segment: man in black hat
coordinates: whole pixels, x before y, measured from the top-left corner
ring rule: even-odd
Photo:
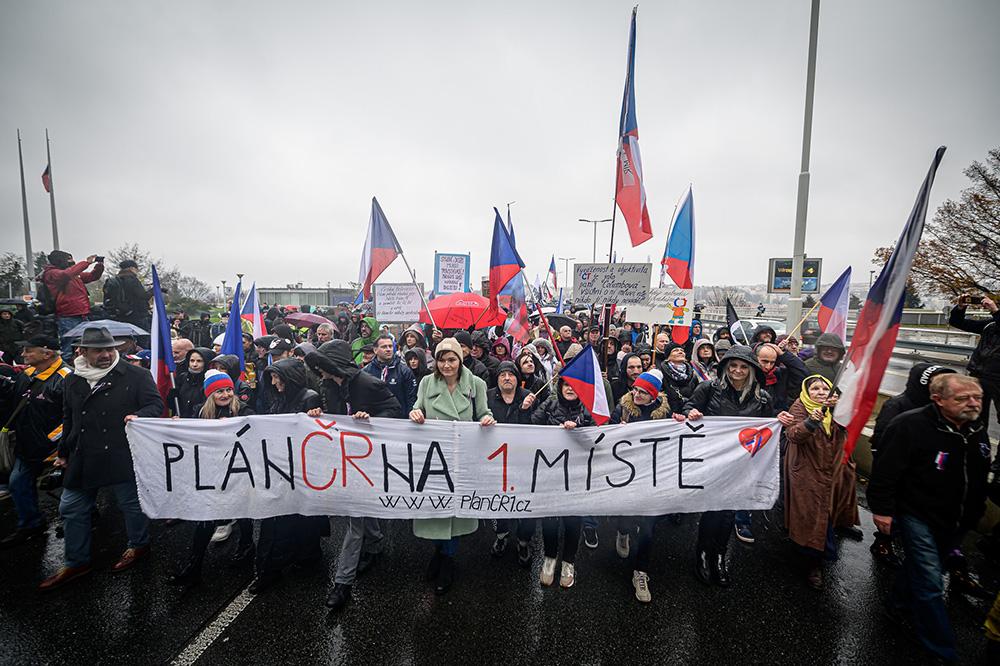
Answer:
[[[0,548],[9,548],[45,533],[46,526],[44,518],[39,510],[36,483],[48,457],[55,451],[56,442],[62,431],[63,383],[72,370],[61,361],[59,341],[51,336],[35,335],[23,345],[22,358],[28,367],[13,379],[0,376],[0,399],[12,409],[0,417],[15,438],[15,463],[10,475],[9,488],[18,516],[17,529],[0,540]]]
[[[110,318],[119,321],[129,323],[142,329],[148,331],[151,324],[151,318],[149,302],[152,295],[152,289],[144,288],[138,277],[138,263],[130,258],[119,262],[119,271],[117,275],[109,277],[104,283],[104,307]]]
[[[123,361],[115,348],[118,344],[107,328],[91,326],[85,329],[79,343],[82,354],[75,359],[74,372],[64,380],[63,434],[58,449],[57,467],[65,468],[64,488],[59,509],[64,528],[65,565],[61,570],[41,583],[40,589],[46,591],[61,587],[91,571],[91,513],[99,490],[107,486],[115,495],[118,506],[124,516],[128,545],[120,560],[111,568],[114,573],[124,570],[149,553],[148,518],[142,513],[138,498],[133,463],[125,431],[125,424],[138,417],[160,417],[164,411],[163,402],[150,373],[146,370]]]

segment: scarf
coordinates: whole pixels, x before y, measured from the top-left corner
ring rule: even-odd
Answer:
[[[823,405],[811,399],[808,393],[807,386],[811,384],[814,379],[822,380],[832,391],[832,382],[821,375],[816,374],[808,376],[803,382],[799,398],[808,413],[818,409],[823,411]],[[828,436],[832,433],[832,410],[826,409],[821,423],[824,431]]]
[[[685,363],[676,364],[672,362],[668,362],[664,366],[668,373],[671,380],[679,382],[686,382],[690,377],[690,368],[688,363],[684,362]]]
[[[74,361],[75,374],[84,378],[92,388],[112,370],[116,367],[120,360],[119,352],[115,349],[114,354],[113,361],[109,367],[105,369],[96,368],[87,363],[85,356],[78,356]]]
[[[766,373],[765,380],[765,386],[768,387],[772,386],[776,384],[778,380],[777,372],[775,367],[770,370],[770,371]]]
[[[704,364],[699,361],[695,361],[691,364],[700,381],[705,381],[711,379],[710,366],[712,364]]]

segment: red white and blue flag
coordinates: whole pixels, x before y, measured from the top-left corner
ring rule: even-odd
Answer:
[[[555,297],[559,290],[557,278],[557,273],[554,255],[553,254],[550,262],[550,266],[548,270],[548,275],[545,286],[546,288],[546,296],[549,300]],[[551,286],[548,284],[551,280]]]
[[[847,321],[850,296],[850,283],[852,270],[849,266],[835,282],[822,296],[819,301],[818,318],[819,325],[822,332],[836,334],[842,341],[846,341]]]
[[[490,305],[489,312],[494,313],[498,312],[498,295],[511,280],[518,277],[524,264],[519,255],[498,210],[494,207],[495,215],[495,220],[492,240],[489,276],[489,295]]]
[[[42,183],[44,188],[47,193],[51,193],[52,190],[51,173],[50,165],[47,165],[41,176]]]
[[[240,302],[241,292],[241,282],[238,282],[234,292],[230,314],[219,354],[229,354],[237,356],[241,373],[245,370],[245,360],[243,350],[243,345]]]
[[[531,326],[528,315],[528,310],[524,286],[524,280],[517,277],[509,283],[511,298],[509,311],[511,316],[507,321],[504,331],[521,344],[526,344],[531,337]]]
[[[619,143],[617,154],[616,203],[626,222],[633,247],[651,239],[653,235],[646,203],[646,194],[644,186],[641,158],[638,142],[638,130],[635,109],[634,70],[635,40],[637,6],[632,13],[628,49],[626,78],[620,120]]]
[[[560,377],[568,383],[575,391],[586,408],[591,412],[594,421],[598,426],[607,423],[611,414],[597,355],[591,346],[587,346],[569,362],[560,373]]]
[[[257,339],[268,334],[261,311],[255,287],[255,283],[253,283],[250,291],[243,305],[241,313],[241,320],[251,322],[253,338]]]
[[[672,221],[669,235],[661,262],[660,287],[668,286],[668,277],[679,289],[693,289],[695,231],[694,220],[693,191],[690,185],[679,203]]]
[[[834,420],[847,429],[845,460],[850,457],[856,442],[872,411],[882,379],[896,341],[903,307],[906,286],[914,256],[917,250],[925,222],[930,192],[936,172],[945,151],[941,146],[936,152],[930,168],[917,196],[913,209],[888,261],[870,291],[860,313],[848,353],[835,383],[841,394],[834,412]]]
[[[169,415],[169,396],[174,384],[172,375],[177,370],[173,358],[170,331],[170,326],[163,298],[156,266],[152,264],[153,309],[150,332],[150,371],[164,404],[164,416]]]
[[[377,199],[373,197],[369,227],[362,256],[358,281],[362,284],[361,294],[367,302],[372,298],[371,291],[372,285],[378,277],[402,252],[401,248]]]

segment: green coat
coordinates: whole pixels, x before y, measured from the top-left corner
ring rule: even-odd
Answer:
[[[425,376],[419,384],[416,401],[413,408],[422,410],[425,418],[452,421],[477,421],[487,415],[493,416],[487,402],[487,388],[486,383],[467,369],[463,368],[458,383],[453,392],[449,391],[444,380],[438,378],[433,374]],[[474,518],[433,518],[413,520],[413,531],[416,536],[427,539],[444,540],[474,532],[478,527],[478,520]]]
[[[354,355],[355,363],[361,365],[363,356],[361,349],[364,345],[373,344],[380,334],[379,323],[374,317],[365,317],[361,320],[366,323],[371,330],[371,334],[367,337],[359,337],[354,339],[351,343],[351,349]]]

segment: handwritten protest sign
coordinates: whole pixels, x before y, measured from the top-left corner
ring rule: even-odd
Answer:
[[[731,509],[765,510],[773,505],[779,490],[778,443],[781,428],[776,420],[709,417],[689,424],[666,420],[568,430],[553,426],[496,425],[484,428],[477,423],[432,421],[419,425],[400,419],[357,420],[346,416],[307,417],[302,414],[204,420],[138,419],[126,425],[142,508],[149,517],[209,520],[241,517],[258,518],[287,514],[370,516],[392,518],[458,517],[498,518],[564,515],[657,515]]]
[[[620,305],[646,302],[650,285],[652,266],[648,263],[618,263],[614,264],[574,264],[574,301],[578,303],[592,303],[596,304],[615,303]]]
[[[679,288],[672,285],[649,290],[647,301],[640,305],[629,305],[626,309],[626,321],[650,324],[664,324],[675,326],[690,327],[693,317],[693,309],[694,303],[693,290]]]
[[[462,254],[435,253],[434,286],[434,295],[442,295],[460,292],[468,292],[470,288],[470,277],[469,273],[470,261],[470,254]]]
[[[413,322],[418,320],[422,304],[421,295],[413,283],[375,283],[373,287],[375,310],[375,318],[382,323]]]

